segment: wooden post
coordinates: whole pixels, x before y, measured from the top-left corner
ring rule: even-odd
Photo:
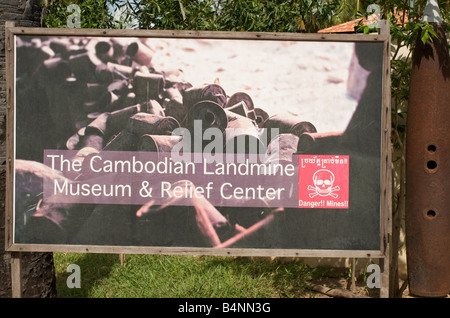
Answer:
[[[21,264],[21,260],[22,258],[21,252],[12,252],[11,255],[11,276],[12,298],[21,298],[22,296]]]
[[[381,282],[380,293],[380,298],[387,298],[392,297],[394,293],[390,288],[390,281],[392,276],[390,272],[390,263],[391,253],[398,253],[398,251],[391,251],[392,221],[392,197],[385,196],[384,200],[386,213],[388,213],[387,217],[383,218],[384,221],[382,234],[384,247],[384,257],[380,259]],[[385,93],[383,100],[383,112],[386,108],[386,117],[385,132],[384,139],[385,137],[387,147],[390,147],[390,129],[391,125],[390,106],[391,97],[390,90],[391,81],[390,80],[390,40],[389,40],[386,48],[387,52],[385,55],[388,59],[383,63],[387,64],[387,72],[389,73],[383,75],[383,89],[387,90],[389,94]],[[389,188],[392,182],[391,171],[390,167],[392,160],[390,153],[390,151],[387,151],[386,165],[385,170],[386,174],[385,178],[386,184],[386,188]],[[380,20],[378,25],[379,35],[390,35],[390,20]]]

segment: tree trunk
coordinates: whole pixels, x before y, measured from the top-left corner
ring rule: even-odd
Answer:
[[[5,21],[14,21],[17,26],[30,27],[40,27],[41,9],[38,0],[0,0],[0,107],[0,298],[6,298],[11,297],[11,253],[5,251],[5,163],[6,159],[5,146],[6,127],[5,127],[6,97],[5,43]],[[56,297],[56,283],[54,266],[52,253],[22,253],[21,270],[22,275],[21,280],[22,283],[21,290],[22,297],[33,298],[41,298]]]

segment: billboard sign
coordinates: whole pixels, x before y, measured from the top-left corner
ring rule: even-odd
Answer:
[[[382,36],[211,32],[33,29],[11,28],[8,44],[12,47],[8,67],[11,108],[9,115],[9,176],[7,245],[9,250],[123,251],[145,253],[193,253],[197,254],[282,255],[383,255],[384,222],[388,214],[386,200],[389,149],[385,129],[388,118],[387,38]]]

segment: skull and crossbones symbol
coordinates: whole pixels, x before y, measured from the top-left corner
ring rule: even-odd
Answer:
[[[310,198],[312,198],[318,195],[321,196],[333,196],[331,197],[336,198],[339,196],[333,192],[335,192],[340,190],[339,186],[332,187],[335,180],[334,174],[330,171],[326,169],[320,169],[315,172],[313,176],[313,180],[314,186],[309,185],[307,189],[315,192],[309,194]]]

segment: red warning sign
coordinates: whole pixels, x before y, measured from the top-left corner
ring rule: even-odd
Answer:
[[[325,155],[299,155],[299,179],[298,208],[318,208],[345,209],[349,209],[349,156]]]

